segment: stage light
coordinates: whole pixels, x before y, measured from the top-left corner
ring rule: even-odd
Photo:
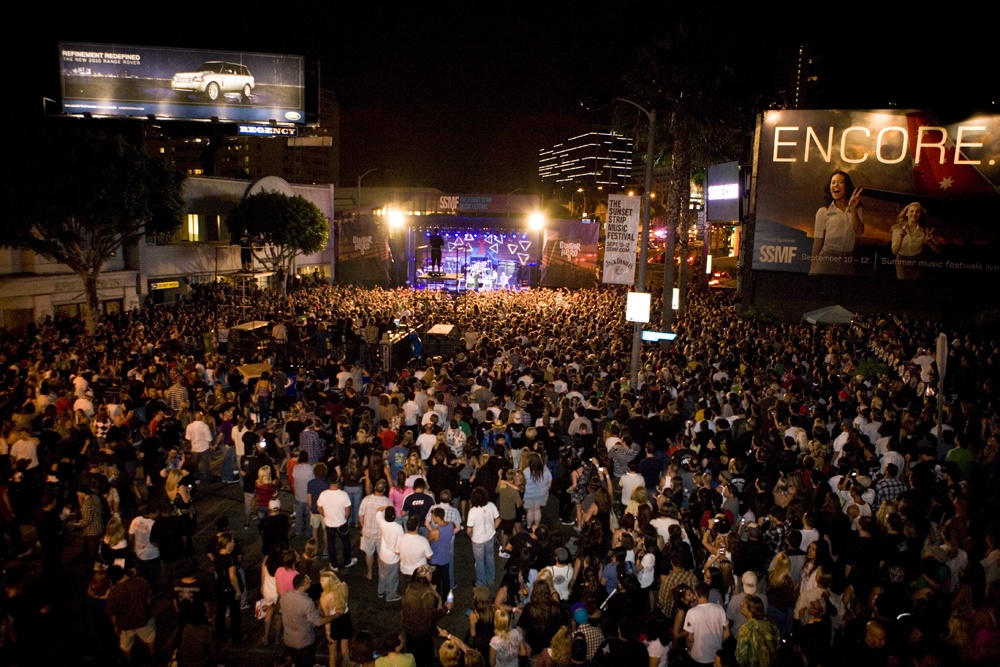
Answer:
[[[542,229],[544,225],[544,216],[539,212],[535,212],[530,215],[528,221],[529,228],[534,231],[538,231]]]
[[[403,214],[397,210],[389,210],[388,215],[389,223],[392,228],[398,228],[403,226],[405,222],[405,218]]]

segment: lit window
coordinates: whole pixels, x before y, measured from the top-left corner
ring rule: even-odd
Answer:
[[[187,238],[186,240],[194,242],[199,241],[199,222],[197,214],[187,214]]]

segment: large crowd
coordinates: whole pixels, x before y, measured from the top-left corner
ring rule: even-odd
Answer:
[[[40,619],[65,593],[66,563],[74,557],[86,562],[87,596],[126,662],[212,666],[251,644],[275,643],[276,664],[312,667],[324,652],[328,667],[635,665],[983,665],[1000,663],[1000,555],[998,461],[997,344],[982,334],[948,332],[946,377],[939,381],[935,325],[889,316],[860,316],[850,325],[766,324],[738,315],[728,293],[693,292],[673,343],[644,348],[637,382],[631,382],[623,291],[609,288],[448,293],[327,286],[251,294],[220,284],[197,287],[177,303],[106,316],[93,334],[77,319],[51,319],[0,339],[4,383],[0,389],[0,543],[5,593],[0,599],[0,664],[31,665],[46,642]],[[194,547],[200,494],[231,482],[243,488],[242,526],[221,517],[205,551]],[[383,340],[445,322],[460,332],[447,351],[424,352],[417,334],[408,337],[414,356],[402,366],[388,367]],[[248,319],[269,321],[267,341],[252,353],[235,352],[225,330]],[[353,627],[351,606],[378,606],[378,626]],[[355,566],[372,585],[350,596],[344,573]],[[260,536],[260,558],[246,557],[246,541]],[[162,600],[170,600],[171,632],[167,635]]]

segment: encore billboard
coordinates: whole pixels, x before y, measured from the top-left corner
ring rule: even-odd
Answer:
[[[752,269],[824,275],[883,277],[894,280],[930,279],[941,276],[978,278],[1000,275],[1000,193],[1000,116],[941,118],[923,110],[857,111],[859,110],[769,111],[760,124]]]
[[[230,121],[304,123],[304,59],[300,56],[221,51],[191,50],[159,47],[63,42],[58,45],[63,113],[117,116],[174,118]]]

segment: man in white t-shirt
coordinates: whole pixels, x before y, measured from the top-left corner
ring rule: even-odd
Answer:
[[[156,518],[159,513],[151,509],[151,513],[145,516],[141,515],[134,518],[127,530],[132,539],[137,560],[137,571],[142,578],[146,579],[154,593],[160,592],[162,584],[160,574],[160,552],[158,546],[150,540],[150,534]]]
[[[39,461],[37,451],[39,441],[35,438],[25,431],[16,431],[11,435],[16,435],[16,439],[13,445],[10,446],[9,454],[12,464],[17,465],[18,460],[22,459],[28,461],[26,470],[33,470],[39,466]]]
[[[336,375],[337,386],[338,390],[343,391],[346,387],[348,380],[353,380],[352,374],[346,364],[341,364],[340,370]]]
[[[663,539],[665,543],[669,542],[669,527],[672,525],[680,525],[679,521],[661,510],[661,513],[654,519],[650,520],[650,525],[656,530],[658,535]]]
[[[633,491],[637,488],[645,486],[645,479],[638,471],[638,459],[632,459],[628,464],[628,472],[621,476],[620,481],[621,495],[620,499],[623,506],[627,506],[631,499]]]
[[[72,379],[74,390],[74,396],[77,398],[82,398],[86,393],[89,387],[89,381],[81,374],[72,375]]]
[[[420,455],[422,460],[426,462],[430,457],[434,447],[437,442],[437,438],[433,431],[434,424],[430,422],[424,425],[423,431],[416,439],[416,443],[420,449]]]
[[[730,636],[730,632],[725,610],[721,605],[709,602],[709,586],[703,582],[699,582],[695,588],[698,599],[698,604],[690,609],[685,616],[684,625],[684,630],[688,632],[687,643],[690,658],[697,664],[713,664],[717,653],[722,647],[724,641]]]
[[[841,455],[845,446],[849,440],[852,434],[853,426],[850,420],[846,419],[843,421],[841,433],[833,440],[832,444],[833,456],[831,460],[831,465],[836,465],[839,461]]]
[[[211,483],[211,447],[213,443],[213,437],[211,427],[206,423],[204,413],[199,411],[194,414],[194,420],[189,423],[185,431],[185,437],[188,441],[195,459],[196,468],[201,471],[200,483],[207,484]]]
[[[473,489],[470,501],[471,507],[468,513],[466,523],[467,533],[471,539],[475,562],[476,586],[492,586],[495,578],[495,571],[494,552],[496,531],[501,521],[497,507],[488,500],[488,496],[484,488],[477,487]]]
[[[403,528],[397,523],[394,508],[391,503],[379,508],[376,514],[376,518],[380,531],[380,540],[378,549],[379,569],[378,595],[385,598],[386,602],[398,602],[401,598],[398,592],[400,569],[400,557],[396,551],[398,541],[404,534]]]
[[[418,424],[418,420],[422,413],[417,403],[412,395],[400,406],[404,416],[404,425],[410,429],[415,429]]]
[[[407,532],[398,538],[394,552],[399,556],[399,563],[400,573],[410,578],[419,566],[426,564],[433,554],[429,541],[417,532],[422,522],[415,516],[408,516],[406,526]]]
[[[343,551],[345,567],[350,567],[357,563],[357,558],[352,557],[351,542],[348,521],[352,511],[350,498],[348,494],[340,488],[339,479],[335,477],[330,482],[330,488],[320,493],[317,499],[316,504],[320,514],[323,518],[326,531],[329,558],[331,566],[335,570],[339,569],[336,551],[335,540],[339,536]]]

